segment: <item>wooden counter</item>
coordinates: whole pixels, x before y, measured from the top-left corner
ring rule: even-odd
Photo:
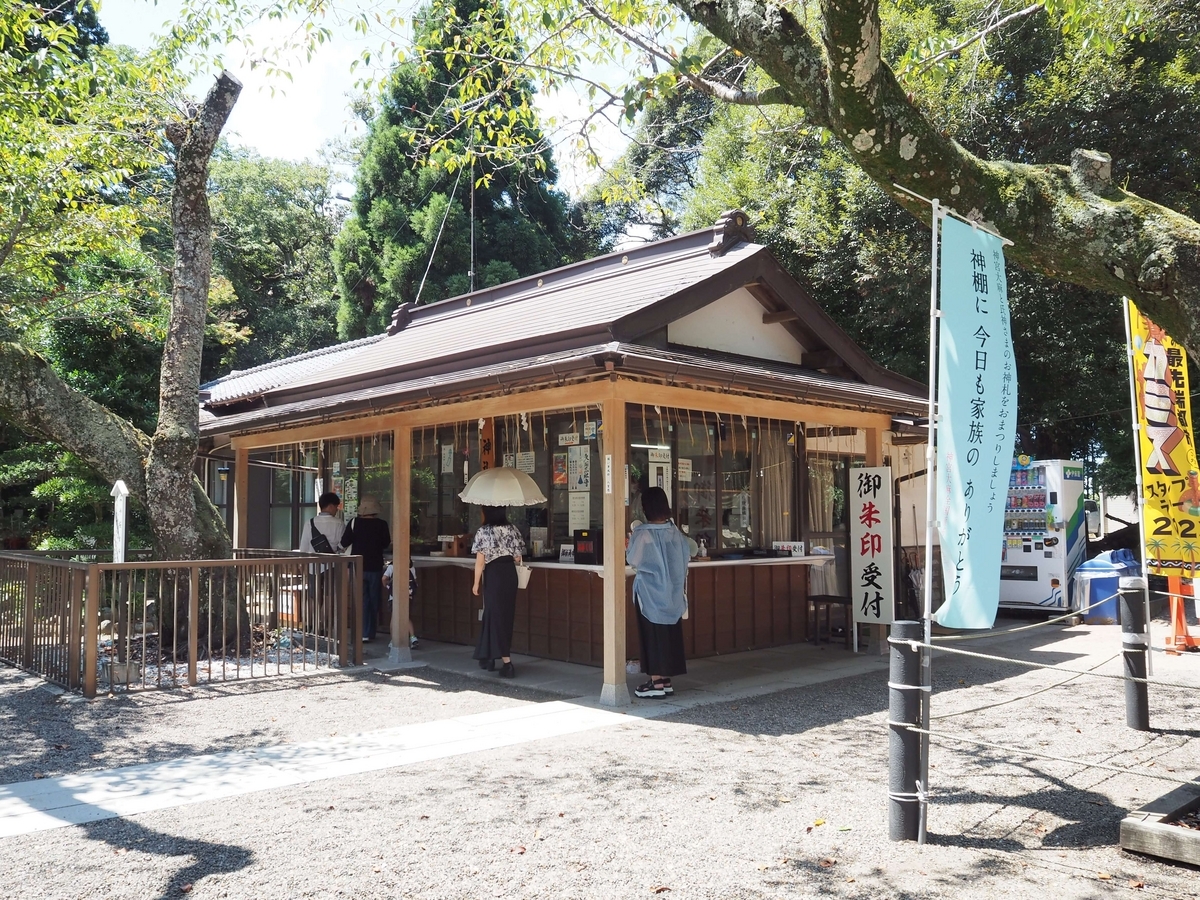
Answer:
[[[690,614],[683,624],[686,656],[694,658],[801,642],[808,639],[807,566],[828,563],[832,556],[694,560],[689,567],[687,586]],[[532,572],[528,588],[517,592],[513,652],[598,666],[603,662],[603,567],[545,561],[529,561]],[[478,635],[481,599],[472,595],[474,557],[413,556],[418,583],[411,609],[416,634],[427,639],[474,645]],[[631,579],[627,581],[627,655],[635,659],[639,652]],[[634,574],[632,567],[626,567],[626,576]]]

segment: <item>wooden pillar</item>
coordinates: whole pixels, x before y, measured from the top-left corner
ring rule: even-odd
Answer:
[[[864,428],[866,442],[865,449],[865,463],[867,467],[877,467],[883,465],[883,450],[882,431],[877,428]]]
[[[412,426],[400,426],[393,431],[393,503],[392,518],[393,562],[391,636],[389,663],[398,664],[413,663],[407,626],[410,617],[409,580],[411,537],[411,492]]]
[[[234,450],[233,497],[234,509],[233,532],[233,548],[243,548],[247,547],[248,531],[248,524],[249,492],[248,488],[249,474],[249,449],[239,448]]]
[[[625,565],[625,467],[627,459],[626,405],[624,400],[611,395],[602,405],[603,435],[600,477],[603,481],[603,576],[604,672],[600,703],[609,706],[625,706],[631,704],[626,675],[626,588]]]

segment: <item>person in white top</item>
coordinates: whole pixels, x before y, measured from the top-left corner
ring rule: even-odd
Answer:
[[[302,529],[299,550],[306,553],[341,553],[341,542],[346,524],[337,516],[342,502],[337,493],[328,492],[321,495],[318,502],[320,513],[307,521]],[[317,535],[324,538],[324,542]]]

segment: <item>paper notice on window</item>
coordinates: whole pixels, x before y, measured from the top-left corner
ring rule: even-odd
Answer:
[[[570,494],[569,501],[568,529],[572,534],[576,531],[590,528],[590,493],[575,492]]]
[[[692,479],[692,460],[681,458],[677,464],[677,477],[680,482],[690,482]]]
[[[524,451],[516,453],[516,468],[521,472],[533,475],[536,471],[536,459],[535,452],[531,451]]]
[[[502,459],[502,466],[506,468],[515,468],[516,464],[516,458],[514,453],[504,453]]]
[[[591,448],[588,444],[568,447],[568,483],[570,492],[591,492],[591,474],[590,470]]]
[[[441,444],[441,471],[448,472],[452,470],[454,465],[454,444]]]

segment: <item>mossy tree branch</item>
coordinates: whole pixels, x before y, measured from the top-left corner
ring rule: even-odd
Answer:
[[[1111,178],[1111,164],[1103,155],[1080,149],[1068,165],[1028,165],[976,157],[946,135],[915,105],[880,54],[881,27],[877,0],[821,0],[822,21],[819,36],[788,9],[764,0],[669,0],[676,7],[732,47],[753,59],[814,123],[828,129],[870,177],[912,214],[928,222],[930,207],[894,187],[899,183],[928,197],[936,197],[962,215],[989,225],[1013,241],[1007,257],[1029,270],[1092,289],[1129,296],[1191,349],[1200,349],[1200,222],[1116,187]]]

